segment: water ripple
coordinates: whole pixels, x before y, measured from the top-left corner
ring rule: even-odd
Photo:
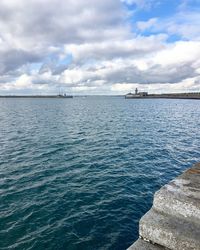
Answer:
[[[110,249],[119,250],[126,249],[138,236],[138,222],[140,218],[151,206],[154,192],[189,166],[200,159],[200,137],[199,126],[200,109],[199,102],[188,100],[128,100],[118,97],[90,97],[86,98],[75,98],[71,100],[36,100],[20,99],[0,100],[0,205],[0,249],[38,249],[67,249],[71,250]]]

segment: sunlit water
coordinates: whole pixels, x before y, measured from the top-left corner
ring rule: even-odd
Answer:
[[[154,192],[196,161],[200,161],[200,101],[188,100],[126,100],[122,97],[89,97],[85,98],[61,99],[0,99],[0,249],[53,249],[82,250],[105,249],[124,250],[138,237],[138,222],[140,218],[151,206]]]

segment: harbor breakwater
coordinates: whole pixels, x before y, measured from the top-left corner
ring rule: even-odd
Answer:
[[[130,93],[126,95],[125,94],[125,99],[194,99],[199,100],[200,98],[200,93],[178,93],[162,94],[150,94],[146,93],[144,96],[142,91],[142,94],[137,95],[135,94]]]
[[[0,95],[0,98],[73,98],[73,96],[71,95],[62,95],[58,94],[60,95]]]
[[[200,250],[200,163],[198,163],[160,189],[155,194],[152,208],[142,217],[139,223],[139,239],[127,250],[162,250],[166,249],[175,250]]]

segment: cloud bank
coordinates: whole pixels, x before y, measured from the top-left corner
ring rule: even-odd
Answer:
[[[58,93],[61,88],[65,92],[75,94],[123,94],[137,87],[150,92],[175,92],[200,91],[200,29],[198,24],[200,17],[200,5],[195,1],[178,1],[172,9],[167,10],[165,1],[125,0],[81,0],[77,1],[67,0],[39,0],[1,0],[0,5],[0,94],[38,94]]]

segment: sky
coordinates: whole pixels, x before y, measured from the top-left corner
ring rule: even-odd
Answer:
[[[200,0],[58,0],[0,0],[0,94],[53,94],[64,93],[78,95],[94,94],[119,95],[132,91],[137,87],[141,91],[147,91],[151,93],[200,92]]]

